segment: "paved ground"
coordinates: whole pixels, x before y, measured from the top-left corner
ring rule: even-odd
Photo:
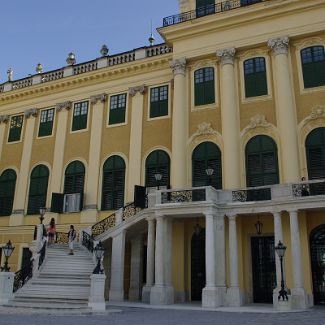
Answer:
[[[108,312],[114,308],[109,306],[107,311],[101,314],[83,315],[77,315],[62,313],[55,315],[44,312],[38,313],[20,310],[0,309],[0,324],[3,325],[93,325],[174,325],[208,325],[212,324],[221,325],[274,325],[283,324],[298,325],[302,324],[313,325],[325,325],[325,308],[316,308],[307,312],[273,314],[247,313],[211,312],[205,311],[154,309],[130,308],[120,308],[120,312]]]

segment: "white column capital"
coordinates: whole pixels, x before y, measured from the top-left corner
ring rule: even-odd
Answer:
[[[107,99],[107,93],[103,93],[101,94],[90,96],[90,101],[92,105],[93,103],[93,105],[97,103],[98,102],[104,103]]]
[[[129,88],[129,93],[131,97],[137,96],[135,95],[138,93],[142,95],[146,93],[147,88],[143,83],[143,85],[132,87]]]
[[[205,216],[211,216],[216,217],[217,215],[217,210],[214,208],[208,208],[203,211],[203,212]]]
[[[274,55],[283,54],[287,55],[288,54],[289,42],[289,37],[287,36],[283,36],[285,37],[280,37],[269,39],[267,43],[268,47],[271,48],[274,54]]]
[[[217,50],[216,55],[220,60],[221,61],[221,65],[231,64],[232,65],[234,64],[236,49],[234,48],[226,48],[228,49]]]
[[[59,112],[65,109],[68,110],[70,110],[72,107],[72,101],[65,101],[67,102],[57,103],[55,106],[56,111]]]
[[[9,120],[10,116],[9,118],[9,115],[0,115],[0,125],[2,123],[7,124]]]
[[[228,215],[227,216],[230,222],[235,222],[237,217],[239,216],[236,214],[230,214]]]
[[[24,117],[28,119],[31,117],[37,117],[38,113],[38,109],[34,108],[30,109],[29,109],[25,111],[24,112]]]
[[[182,58],[178,59],[170,61],[170,67],[173,71],[174,75],[175,76],[179,74],[184,75],[185,77],[186,69],[186,58]]]

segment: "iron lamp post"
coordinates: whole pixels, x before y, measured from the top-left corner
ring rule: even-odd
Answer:
[[[286,248],[280,240],[278,244],[275,248],[275,250],[280,259],[281,275],[281,289],[279,292],[278,300],[280,300],[282,298],[283,301],[288,301],[287,290],[286,292],[285,287],[283,273],[283,259],[285,254]]]
[[[155,179],[157,184],[157,188],[159,191],[160,187],[159,189],[161,178],[162,180],[162,174],[161,174],[157,172],[157,173],[154,174]]]
[[[5,258],[5,262],[3,267],[1,267],[1,271],[5,272],[9,272],[10,271],[10,267],[8,267],[8,260],[14,250],[15,247],[11,245],[13,244],[11,242],[10,239],[6,245],[2,247],[2,249],[4,253]]]
[[[259,217],[258,218],[258,219],[256,223],[255,224],[256,231],[258,235],[261,235],[262,233],[263,225],[264,224],[260,222]]]
[[[101,267],[101,260],[103,257],[105,253],[105,249],[100,240],[99,242],[94,249],[94,253],[97,260],[97,265],[93,271],[93,274],[103,274],[103,269]]]
[[[41,207],[39,210],[40,214],[39,220],[40,218],[40,224],[43,224],[44,216],[46,212],[46,208],[45,207]]]

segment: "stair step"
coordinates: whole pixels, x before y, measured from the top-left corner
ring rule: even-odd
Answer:
[[[91,311],[91,308],[89,308],[87,302],[81,303],[83,302],[78,301],[74,303],[72,303],[70,299],[69,301],[64,301],[58,300],[54,302],[52,301],[47,301],[41,300],[32,302],[24,301],[26,300],[22,300],[20,301],[15,301],[10,304],[4,306],[7,306],[5,307],[22,308],[35,309],[56,310],[68,310],[87,311]]]

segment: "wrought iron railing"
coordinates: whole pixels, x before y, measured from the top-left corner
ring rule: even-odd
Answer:
[[[182,13],[166,17],[163,20],[163,27],[165,27],[181,23],[187,21],[206,16],[231,10],[246,6],[247,6],[262,2],[271,1],[269,0],[224,0],[223,2],[209,5],[202,7],[198,8],[195,10]]]
[[[135,207],[134,202],[132,202],[123,207],[123,213],[122,220],[124,221],[135,215],[142,210],[141,208],[137,207]]]
[[[88,251],[93,252],[94,244],[94,242],[93,237],[84,231],[82,233],[82,245],[88,249]]]
[[[92,236],[95,237],[103,233],[109,229],[115,226],[116,222],[116,217],[115,213],[113,213],[106,218],[100,221],[93,225],[91,229],[92,233]]]
[[[26,282],[31,278],[32,278],[33,272],[33,260],[31,260],[29,264],[20,270],[16,272],[15,273],[13,289],[13,292],[15,292],[22,287],[23,287]]]
[[[206,201],[206,189],[204,188],[198,188],[200,189],[182,190],[174,191],[170,190],[161,192],[161,202],[162,204],[173,203],[194,202],[199,201]]]
[[[270,200],[272,199],[271,192],[271,188],[269,187],[264,187],[262,188],[255,188],[247,189],[232,191],[232,201],[235,202],[243,202],[262,201]]]
[[[292,186],[292,192],[294,197],[301,197],[312,196],[325,195],[325,180],[321,180],[317,181],[305,182],[294,184]]]
[[[54,241],[58,244],[68,244],[69,242],[69,240],[68,233],[64,232],[56,232],[56,241]],[[77,233],[76,238],[77,242],[79,239],[79,233]]]

